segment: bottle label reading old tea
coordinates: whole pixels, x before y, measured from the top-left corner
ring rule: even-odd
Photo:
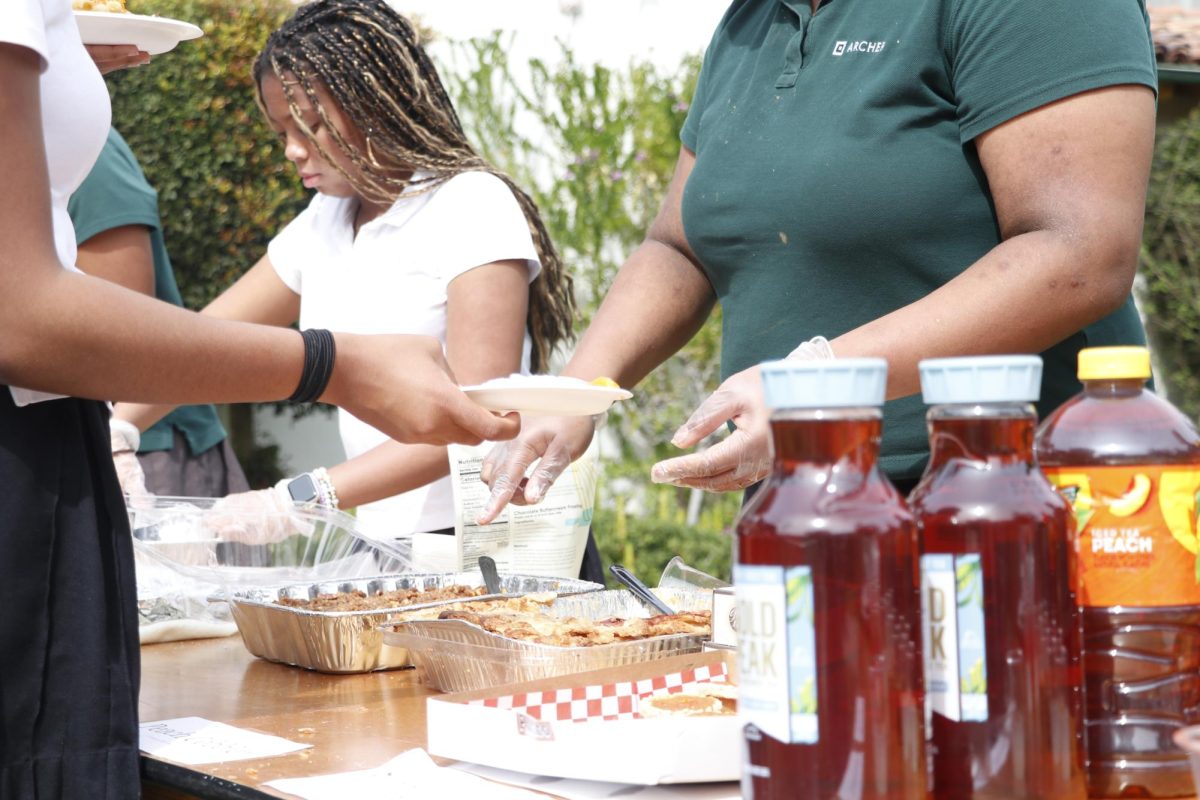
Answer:
[[[986,653],[984,618],[984,584],[980,554],[924,554],[920,558],[922,614],[924,645],[927,719],[934,712],[954,721],[984,721],[988,719]]]
[[[1079,604],[1089,607],[1131,606],[1136,607],[1173,606],[1200,603],[1200,542],[1197,529],[1197,496],[1200,491],[1200,469],[1189,467],[1132,466],[1044,468],[1047,477],[1073,506],[1077,527],[1078,576],[1076,589]]]
[[[819,740],[817,711],[818,704],[812,572],[810,567],[763,566],[738,564],[734,568],[738,626],[739,703],[741,715],[767,735],[783,743],[812,744]]]

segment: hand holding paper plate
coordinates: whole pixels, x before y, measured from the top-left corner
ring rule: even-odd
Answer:
[[[157,55],[170,51],[181,42],[203,36],[202,29],[191,23],[166,17],[150,16],[121,12],[75,10],[74,15],[83,43],[89,45],[133,45],[151,55]]]
[[[576,378],[546,375],[512,375],[507,377],[494,379],[478,385],[463,387],[463,391],[474,401],[493,412],[516,412],[529,416],[584,416],[604,413],[615,402],[631,398],[633,394],[606,378],[599,378],[591,382]]]

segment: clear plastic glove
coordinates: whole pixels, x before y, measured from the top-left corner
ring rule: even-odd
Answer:
[[[517,439],[495,445],[481,465],[481,478],[491,489],[489,500],[477,520],[477,524],[486,524],[495,519],[509,502],[517,505],[534,504],[542,499],[549,488],[570,464],[586,451],[595,433],[597,417],[560,417],[528,418]],[[536,467],[529,471],[535,461]]]
[[[151,496],[145,485],[145,475],[136,454],[140,444],[140,433],[134,425],[123,420],[110,418],[110,444],[115,470],[123,493],[132,501],[140,500]]]
[[[278,542],[297,534],[310,535],[314,526],[299,516],[298,510],[287,489],[288,479],[283,479],[272,488],[229,495],[216,501],[205,519],[205,526],[219,539],[246,544],[264,544]]]
[[[755,366],[733,375],[721,384],[675,433],[671,443],[681,448],[691,448],[731,420],[736,429],[726,438],[705,450],[659,462],[652,467],[651,478],[656,483],[665,483],[717,492],[739,490],[762,479],[769,471],[772,463],[769,428],[769,412],[765,405],[759,367]],[[828,341],[821,336],[801,344],[786,358],[800,360],[830,359],[834,357]]]

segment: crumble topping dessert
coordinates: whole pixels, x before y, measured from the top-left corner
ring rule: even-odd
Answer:
[[[454,585],[433,589],[400,589],[369,595],[360,590],[319,595],[312,599],[280,598],[276,600],[279,605],[313,611],[334,611],[338,612],[380,610],[441,601],[482,596],[487,593],[485,587],[472,587],[461,585]]]
[[[685,612],[669,615],[660,615],[647,618],[589,620],[571,616],[557,617],[542,610],[524,611],[490,607],[474,609],[458,606],[440,610],[437,619],[459,619],[504,637],[555,646],[584,647],[669,635],[684,634],[707,636],[711,633],[711,616],[709,612]]]

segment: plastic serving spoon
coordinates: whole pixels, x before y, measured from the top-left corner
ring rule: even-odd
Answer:
[[[611,574],[631,591],[640,601],[661,614],[672,615],[677,612],[653,594],[647,586],[629,570],[620,564],[611,564],[610,569]]]

